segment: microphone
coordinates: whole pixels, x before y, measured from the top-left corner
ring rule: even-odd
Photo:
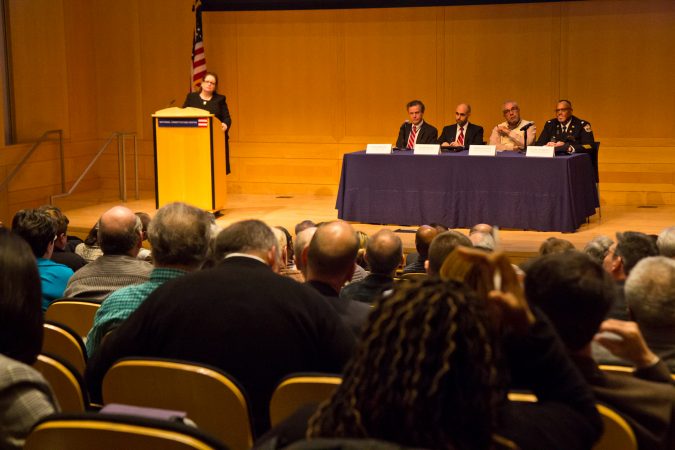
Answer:
[[[534,122],[528,122],[527,124],[520,128],[520,131],[525,131],[530,128],[530,127],[534,125]]]
[[[176,101],[176,99],[172,99],[168,104],[167,107],[170,107],[174,105]]]

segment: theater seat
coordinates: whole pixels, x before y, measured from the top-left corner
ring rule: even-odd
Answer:
[[[273,393],[270,403],[270,417],[272,426],[276,425],[291,415],[299,408],[307,404],[317,404],[329,398],[341,383],[342,379],[340,375],[317,374],[293,374],[283,379]]]
[[[110,368],[103,379],[102,390],[104,404],[115,403],[139,406],[185,411],[188,417],[195,422],[200,429],[209,433],[222,441],[233,450],[249,449],[253,442],[248,403],[242,388],[227,374],[213,367],[196,363],[155,358],[126,358],[119,361]]]
[[[84,414],[55,414],[47,417],[38,423],[27,438],[24,449],[29,450],[88,450],[92,449],[103,450],[137,449],[188,450],[226,450],[226,446],[204,432],[180,423],[134,416],[91,413]]]
[[[45,320],[56,322],[66,325],[72,329],[83,338],[85,338],[93,325],[95,315],[102,302],[93,300],[63,298],[56,300],[49,305],[45,314]]]

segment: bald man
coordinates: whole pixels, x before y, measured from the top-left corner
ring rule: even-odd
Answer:
[[[428,257],[429,247],[432,241],[439,232],[438,229],[429,225],[421,225],[416,232],[415,240],[415,244],[417,252],[416,259],[408,264],[404,267],[403,273],[426,273],[425,267],[425,263]],[[415,255],[409,255],[410,260]]]
[[[395,233],[388,229],[382,229],[369,238],[364,257],[370,269],[370,273],[363,281],[351,283],[342,289],[340,297],[371,304],[379,295],[393,288],[395,272],[403,260],[402,241]]]
[[[64,297],[91,299],[102,301],[111,293],[119,288],[142,283],[148,281],[153,265],[136,258],[142,244],[142,221],[129,209],[122,206],[116,206],[105,212],[99,220],[98,240],[104,255],[76,272],[69,282],[64,293]]]
[[[468,149],[470,145],[482,145],[484,132],[483,127],[468,122],[471,115],[471,105],[462,103],[457,105],[455,114],[456,124],[451,125],[444,127],[438,142],[443,147],[447,147]]]
[[[339,298],[340,293],[344,285],[351,280],[355,269],[356,256],[359,248],[359,242],[354,229],[345,221],[334,221],[322,225],[318,227],[309,245],[303,252],[305,264],[304,271],[308,284],[318,291],[336,311],[347,327],[351,329],[356,337],[360,336],[362,327],[371,309],[367,304]]]

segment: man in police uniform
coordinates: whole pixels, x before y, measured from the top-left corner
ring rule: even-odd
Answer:
[[[579,152],[586,153],[591,152],[593,148],[594,138],[590,123],[580,119],[572,115],[573,110],[570,100],[561,100],[557,103],[556,110],[556,118],[547,121],[543,130],[536,143],[539,146],[551,146],[556,147],[556,153],[572,153]]]

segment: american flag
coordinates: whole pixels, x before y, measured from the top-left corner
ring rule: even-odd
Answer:
[[[202,21],[201,0],[195,0],[192,9],[195,13],[196,22],[193,40],[192,59],[192,82],[193,90],[198,90],[201,84],[201,81],[205,75],[207,70],[206,65],[206,61],[203,42],[202,25]]]

